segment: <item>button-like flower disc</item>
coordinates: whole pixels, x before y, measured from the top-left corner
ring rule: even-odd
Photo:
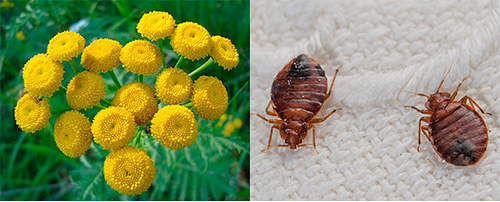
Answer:
[[[162,103],[178,104],[188,99],[191,94],[193,81],[186,72],[179,68],[165,68],[158,76],[155,85],[156,92]]]
[[[212,120],[218,118],[223,115],[227,107],[228,103],[228,98],[227,91],[225,87],[220,80],[215,77],[207,76],[200,76],[195,82],[193,86],[193,96],[191,100],[193,104],[193,108],[195,112],[202,118],[206,120]]]
[[[117,41],[109,39],[98,39],[86,47],[82,53],[81,62],[80,62],[82,66],[92,72],[103,73],[111,70],[121,64],[120,57],[120,53],[122,48],[121,44]]]
[[[197,60],[201,59],[205,57],[210,53],[212,46],[212,40],[210,35],[208,31],[202,26],[196,23],[190,22],[185,22],[178,25],[171,37],[170,42],[172,49],[180,55],[185,57],[187,59],[193,60]]]
[[[213,44],[212,49],[210,54],[214,61],[227,70],[230,70],[237,66],[239,62],[239,55],[235,47],[231,42],[232,41],[228,39],[217,35],[212,37]]]
[[[137,25],[137,32],[141,34],[142,37],[145,37],[153,41],[160,39],[164,39],[166,37],[170,36],[173,32],[175,25],[175,21],[171,15],[167,12],[157,11],[153,11],[143,15],[139,21]]]
[[[58,62],[47,56],[47,54],[37,54],[29,60],[26,63],[23,69],[23,79],[26,90],[28,92],[33,96],[38,97],[44,96],[51,97],[54,92],[58,90],[62,83],[64,71],[63,69],[64,67]]]
[[[75,32],[69,31],[66,31],[59,33],[52,38],[49,42],[47,49],[47,54],[52,58],[58,61],[67,61],[71,60],[79,55],[84,50],[85,40],[81,35]]]
[[[139,125],[143,125],[147,124],[158,110],[158,106],[155,95],[154,89],[147,84],[139,82],[132,82],[134,83],[129,83],[121,87],[116,93],[113,99],[112,104],[115,106],[123,107],[133,114],[135,118],[135,122]]]
[[[135,74],[151,75],[157,72],[159,67],[162,65],[162,59],[160,50],[156,46],[149,42],[144,40],[136,40],[126,44],[121,51],[120,55],[120,59],[122,62],[125,69]]]
[[[54,126],[54,136],[56,144],[60,151],[65,155],[69,157],[74,158],[78,157],[84,154],[89,148],[92,141],[91,124],[87,117],[83,114],[77,111],[68,111],[62,114],[58,117]]]
[[[134,135],[137,126],[134,119],[134,116],[124,108],[111,106],[98,112],[94,117],[93,124],[92,122],[91,130],[94,137],[94,141],[99,144],[100,144],[103,149],[114,150],[123,147],[130,142]]]
[[[71,80],[67,87],[66,97],[69,105],[73,108],[77,110],[82,109],[91,108],[104,98],[106,94],[105,90],[105,86],[101,75],[97,73],[93,73],[88,71],[84,71],[74,76]]]
[[[34,97],[28,93],[24,95],[21,99],[19,99],[16,106],[14,110],[14,114],[16,123],[20,129],[28,133],[34,133],[42,129],[47,125],[48,121],[51,116],[50,107],[46,98],[41,98],[41,99]]]
[[[192,145],[196,139],[198,131],[197,128],[197,122],[195,118],[193,113],[187,108],[183,106],[177,105],[168,105],[159,110],[152,119],[151,132],[156,139],[158,141],[164,146],[172,150],[174,150]]]
[[[134,195],[138,195],[146,191],[151,185],[154,180],[156,172],[156,168],[153,162],[144,150],[139,149],[129,146],[117,150],[111,151],[104,162],[104,178],[109,186],[114,190],[122,194]]]

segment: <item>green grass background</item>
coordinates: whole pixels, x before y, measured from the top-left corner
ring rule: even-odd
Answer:
[[[1,7],[0,76],[1,86],[0,129],[0,200],[249,200],[249,194],[249,56],[249,1],[12,1],[13,7]],[[53,114],[47,127],[35,134],[27,134],[19,130],[14,120],[13,110],[23,91],[22,68],[29,59],[36,54],[46,52],[46,47],[50,39],[57,33],[68,29],[73,24],[83,19],[88,19],[88,25],[80,29],[79,33],[86,39],[86,45],[97,38],[109,38],[117,40],[123,45],[133,40],[141,38],[135,28],[138,21],[143,14],[154,10],[169,12],[178,23],[189,21],[196,22],[207,28],[211,35],[220,35],[231,39],[240,54],[240,65],[235,69],[229,72],[215,65],[194,76],[194,79],[202,75],[216,76],[222,80],[228,91],[230,103],[226,112],[234,118],[241,118],[244,124],[229,137],[221,136],[222,127],[216,127],[217,120],[210,122],[199,119],[199,134],[195,143],[188,148],[172,151],[162,147],[148,134],[139,131],[139,147],[145,149],[155,162],[157,172],[155,180],[148,191],[138,196],[121,195],[109,187],[104,180],[102,173],[102,164],[109,151],[100,149],[99,145],[93,143],[90,150],[83,157],[72,159],[65,156],[58,150],[53,137],[53,126],[59,114]],[[58,91],[48,100],[52,110],[68,108],[64,94]],[[120,67],[114,69],[122,85],[138,78]],[[106,99],[111,100],[117,89],[108,74],[102,74],[106,84]],[[189,73],[203,63],[206,59],[195,62],[187,61],[181,67]],[[174,66],[178,57],[173,51],[166,51],[167,65]],[[62,85],[67,85],[74,74],[65,61],[65,78]],[[144,81],[153,87],[156,75],[144,77]],[[98,110],[86,110],[87,117],[93,117]],[[25,34],[25,41],[16,37],[18,30]],[[171,50],[170,45],[166,45],[165,50]],[[79,64],[79,58],[75,61]]]

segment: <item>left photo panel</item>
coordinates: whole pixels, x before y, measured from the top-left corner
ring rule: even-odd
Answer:
[[[242,1],[9,1],[3,0],[0,4],[1,13],[0,74],[1,85],[0,174],[0,200],[218,200],[249,201],[250,167],[249,135],[250,79],[249,69],[250,51],[250,1]]]

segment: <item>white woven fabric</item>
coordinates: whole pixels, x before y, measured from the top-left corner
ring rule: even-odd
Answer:
[[[318,117],[322,117],[335,108],[343,108],[324,122],[316,125],[316,142],[319,155],[310,147],[304,147],[294,150],[287,148],[272,148],[266,153],[261,152],[267,145],[271,125],[256,116],[251,116],[251,200],[500,200],[500,50],[500,1],[427,1],[297,1],[273,2],[261,0],[251,2],[251,112],[265,115],[265,108],[270,99],[270,87],[275,76],[291,59],[301,53],[308,54],[322,65],[330,82],[337,67],[342,65],[333,89],[333,96],[325,102]],[[442,161],[425,137],[417,153],[418,120],[423,115],[403,105],[413,105],[423,109],[426,98],[402,92],[399,88],[429,94],[435,92],[443,76],[453,62],[453,67],[440,90],[452,93],[463,78],[467,78],[460,89],[457,98],[469,95],[486,111],[493,115],[482,115],[490,131],[488,148],[482,159],[475,166],[457,167]],[[279,131],[275,129],[272,144],[285,144],[279,135]],[[312,143],[311,131],[304,143]]]

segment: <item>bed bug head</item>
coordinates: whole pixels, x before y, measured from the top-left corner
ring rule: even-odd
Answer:
[[[445,92],[439,92],[439,90],[444,82],[445,79],[451,70],[451,69],[453,65],[453,61],[449,69],[444,76],[438,88],[435,93],[428,97],[428,100],[425,105],[427,109],[431,110],[435,110],[441,106],[445,106],[448,102],[449,103],[451,97],[449,93]]]
[[[449,103],[451,95],[449,93],[445,92],[438,92],[431,95],[425,104],[425,106],[427,109],[435,111],[437,109],[444,106]]]
[[[303,136],[304,138],[307,133],[307,128],[305,123],[304,122],[296,121],[286,121],[281,125],[280,129],[280,133],[281,137],[285,140],[285,143],[289,145],[291,149],[296,149],[299,144],[302,143],[302,138]]]

